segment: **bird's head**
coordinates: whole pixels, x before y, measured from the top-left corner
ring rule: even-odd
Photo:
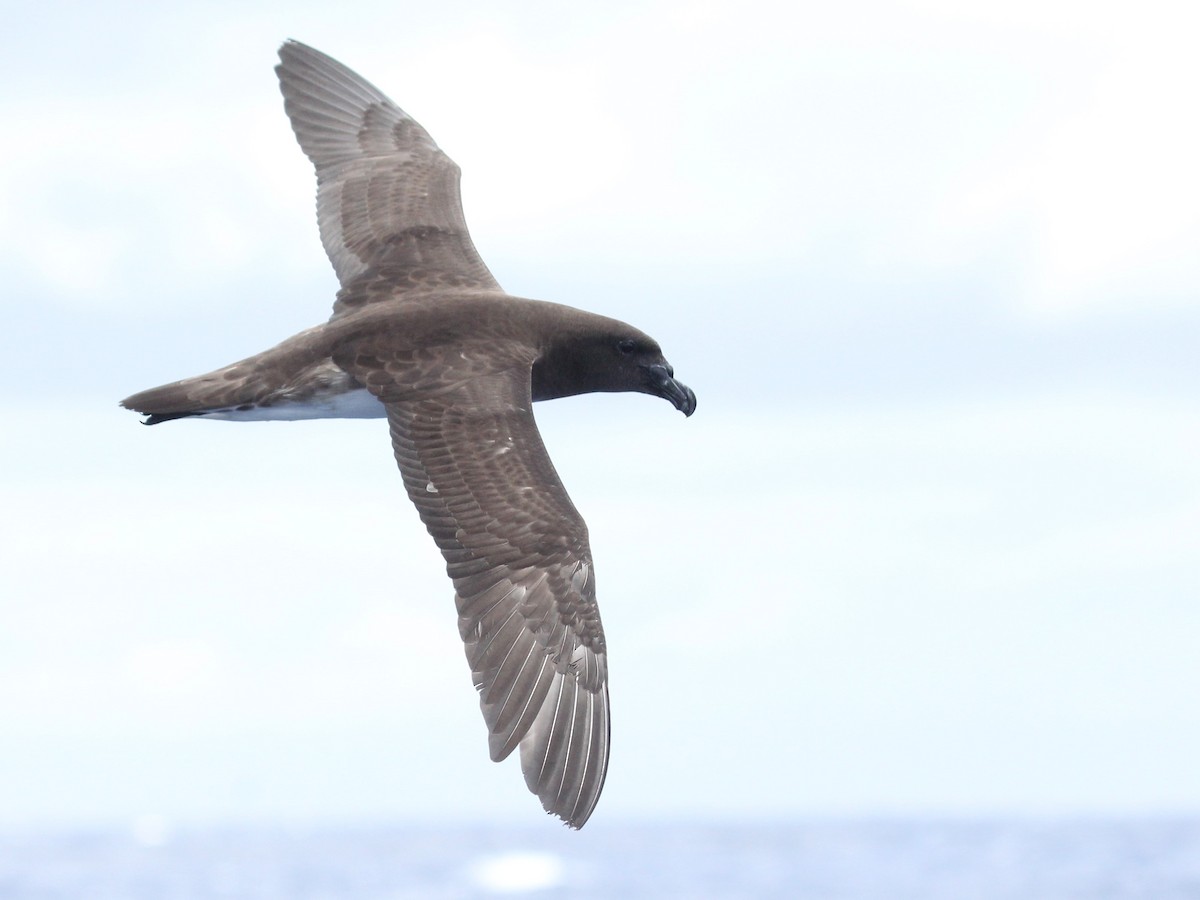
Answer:
[[[548,349],[535,364],[533,370],[533,397],[537,400],[594,392],[636,391],[662,397],[689,417],[695,410],[697,401],[693,391],[674,377],[674,370],[664,357],[658,343],[639,330],[620,322],[606,319],[583,334],[576,334]]]

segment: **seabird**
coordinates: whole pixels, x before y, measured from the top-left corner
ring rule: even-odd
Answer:
[[[594,572],[586,524],[570,500],[539,437],[531,403],[590,392],[635,391],[662,397],[689,417],[697,406],[694,392],[679,381],[653,338],[623,322],[558,304],[513,297],[502,290],[472,245],[461,207],[458,169],[421,126],[375,87],[331,57],[296,41],[284,42],[276,70],[293,130],[316,170],[319,235],[340,283],[331,319],[254,356],[212,372],[134,394],[121,403],[153,424],[185,417],[233,420],[386,417],[405,489],[445,559],[455,589],[460,631],[488,730],[490,756],[499,762],[519,746],[525,782],[547,811],[577,829],[588,820],[602,791],[609,756],[610,730],[606,645],[596,602]]]

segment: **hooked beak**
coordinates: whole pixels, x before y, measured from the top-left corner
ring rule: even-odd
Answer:
[[[691,416],[695,411],[697,403],[695,392],[673,377],[673,370],[669,365],[655,364],[645,367],[650,392],[667,400],[687,416]]]

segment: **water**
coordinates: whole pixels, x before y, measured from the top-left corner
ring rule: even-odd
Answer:
[[[306,829],[250,827],[177,831],[152,816],[120,830],[0,835],[0,898],[7,900],[198,900],[205,897],[256,900],[377,900],[561,895],[582,898],[800,898],[807,900],[1099,900],[1200,898],[1200,820],[1088,821],[817,821],[763,824],[593,823],[580,833],[545,826],[499,827],[412,826]]]

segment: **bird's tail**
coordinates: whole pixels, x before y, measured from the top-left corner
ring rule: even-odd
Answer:
[[[243,361],[206,374],[189,378],[141,391],[121,401],[122,407],[147,415],[144,424],[150,425],[181,418],[215,414],[250,408],[258,403],[269,389],[249,371]]]

